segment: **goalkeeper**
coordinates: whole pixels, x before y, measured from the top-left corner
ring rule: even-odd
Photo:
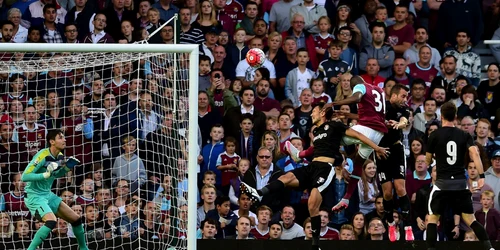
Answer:
[[[43,243],[50,233],[56,226],[57,217],[61,218],[71,224],[79,245],[80,250],[88,250],[85,240],[85,235],[81,219],[69,206],[62,202],[61,198],[51,192],[53,181],[57,178],[62,177],[76,165],[80,163],[76,158],[72,157],[65,159],[61,151],[65,150],[66,140],[61,129],[55,129],[48,132],[46,139],[50,147],[41,150],[35,155],[28,165],[22,176],[22,181],[27,183],[25,190],[25,203],[30,211],[32,216],[45,223],[35,234],[28,250],[34,250]]]

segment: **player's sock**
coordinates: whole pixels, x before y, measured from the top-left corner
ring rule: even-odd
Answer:
[[[394,203],[392,199],[390,200],[386,200],[384,197],[383,201],[383,205],[385,214],[385,221],[386,219],[388,223],[392,223],[394,222],[393,213],[394,207]]]
[[[312,237],[312,245],[315,246],[319,246],[319,242],[321,229],[321,218],[318,214],[317,216],[311,217],[311,221]]]
[[[433,223],[428,223],[426,230],[426,237],[427,245],[429,250],[432,250],[436,248],[437,236],[437,224]]]
[[[492,247],[488,236],[485,229],[479,222],[475,221],[470,225],[470,227],[474,232],[480,241],[482,241],[484,246],[484,249],[490,250]]]
[[[260,190],[257,191],[259,195],[263,196],[268,194],[270,193],[274,193],[279,192],[284,189],[285,189],[285,185],[282,181],[278,180],[277,180],[270,183],[264,187]]]
[[[349,181],[346,192],[343,198],[346,199],[350,199],[353,193],[357,187],[358,179],[354,177],[351,177]],[[362,166],[357,166],[355,165],[353,170],[352,175],[359,177],[361,177],[362,173]]]
[[[52,230],[56,227],[56,221],[46,221],[44,225],[37,231],[33,238],[33,239],[28,248],[28,250],[36,250],[43,242],[49,235]]]
[[[77,222],[72,223],[73,232],[77,240],[80,250],[88,250],[88,248],[86,242],[85,234],[81,219],[81,218],[76,221]]]
[[[410,211],[410,200],[408,196],[409,195],[406,195],[399,198],[400,205],[402,216],[403,221],[405,221],[406,222],[408,220]]]

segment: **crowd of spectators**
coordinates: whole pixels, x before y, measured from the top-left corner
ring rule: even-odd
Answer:
[[[45,146],[47,129],[62,128],[66,135],[66,156],[75,155],[83,164],[54,184],[54,191],[83,218],[89,241],[114,238],[181,239],[187,237],[187,153],[197,154],[199,168],[198,187],[197,237],[207,239],[311,239],[311,224],[307,209],[308,190],[296,190],[266,195],[258,205],[239,190],[241,181],[259,189],[288,171],[307,165],[310,158],[296,163],[285,153],[284,145],[287,140],[299,149],[307,149],[312,143],[311,132],[314,128],[310,116],[314,103],[342,100],[351,95],[350,78],[359,74],[366,82],[383,88],[388,100],[392,86],[402,84],[410,88],[407,105],[411,110],[410,124],[401,133],[407,161],[406,191],[412,202],[412,214],[406,219],[396,210],[393,215],[398,227],[398,239],[404,240],[404,226],[412,226],[416,239],[424,239],[425,235],[428,196],[435,177],[435,167],[426,165],[424,156],[428,136],[440,126],[440,105],[453,101],[458,108],[456,125],[473,135],[482,152],[486,175],[486,184],[481,191],[473,190],[473,202],[479,221],[485,225],[491,240],[499,239],[500,139],[495,139],[500,127],[500,68],[498,63],[483,65],[474,47],[486,39],[500,37],[500,1],[496,0],[399,0],[240,0],[177,0],[111,0],[0,0],[1,42],[28,43],[34,47],[38,43],[131,43],[143,40],[168,21],[148,42],[160,44],[199,44],[199,62],[198,127],[187,123],[187,77],[186,58],[181,54],[176,62],[171,55],[114,63],[107,68],[59,70],[56,60],[76,56],[68,53],[54,54],[4,53],[2,60],[23,61],[47,58],[52,70],[35,73],[14,68],[1,74],[0,125],[0,167],[1,171],[0,236],[3,241],[29,239],[43,222],[29,213],[23,202],[25,185],[19,176],[35,153]],[[381,190],[376,175],[377,161],[366,161],[356,194],[352,196],[348,209],[333,214],[331,209],[344,195],[353,165],[351,158],[356,148],[342,147],[344,162],[334,170],[336,174],[321,209],[321,238],[332,240],[385,240],[387,236]],[[438,240],[478,240],[457,216],[451,211],[442,216]],[[252,48],[262,49],[267,57],[263,66],[256,69],[249,66],[244,56]],[[71,226],[60,218],[52,238],[73,237]],[[198,152],[188,152],[187,129],[198,129]],[[471,185],[479,176],[474,162],[465,167]],[[344,105],[334,108],[344,113],[357,113],[357,105]],[[356,120],[347,115],[342,121],[347,127],[356,124]],[[492,46],[493,55],[500,59],[500,47]],[[172,74],[178,74],[179,83],[172,82]],[[482,79],[481,72],[486,67],[488,78]],[[178,13],[179,23],[169,22]]]

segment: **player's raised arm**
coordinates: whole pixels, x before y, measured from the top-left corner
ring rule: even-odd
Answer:
[[[347,136],[355,138],[359,140],[370,147],[373,148],[379,158],[386,158],[389,153],[387,148],[384,148],[380,147],[377,145],[372,141],[362,134],[350,128],[348,129],[347,129],[345,133],[346,135]]]

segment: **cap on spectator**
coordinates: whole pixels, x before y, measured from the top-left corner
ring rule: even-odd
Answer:
[[[218,35],[220,34],[220,30],[218,28],[214,27],[210,28],[207,32],[207,34],[213,34]]]
[[[495,151],[494,152],[492,156],[492,159],[498,157],[500,157],[500,149]]]
[[[345,5],[339,5],[337,9],[338,10],[343,9],[341,8],[346,8],[346,9],[349,13],[351,10],[351,8],[347,5],[343,4]]]
[[[14,121],[13,123],[13,118],[8,115],[9,114],[3,114],[5,115],[1,115],[0,118],[0,124],[4,124],[4,123],[8,124],[13,125]]]

